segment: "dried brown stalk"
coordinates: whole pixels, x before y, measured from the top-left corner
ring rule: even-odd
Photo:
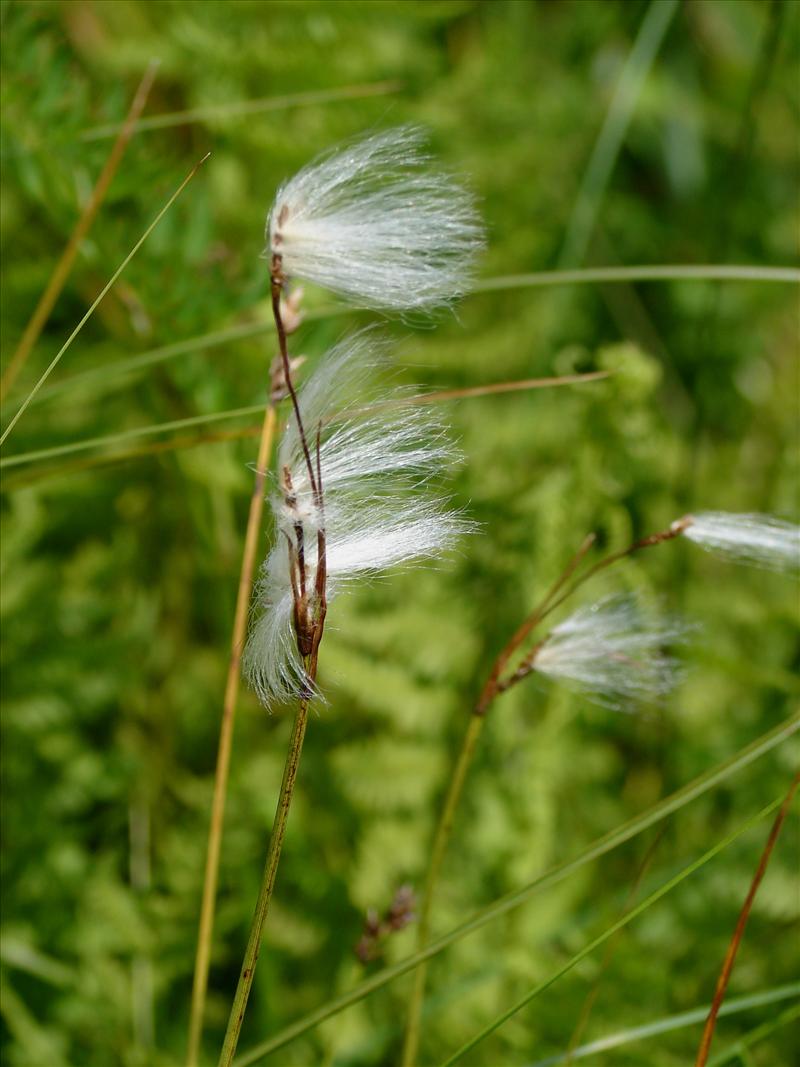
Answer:
[[[23,335],[0,380],[0,401],[4,401],[9,391],[28,358],[66,282],[81,243],[89,230],[105,197],[135,129],[135,125],[145,105],[159,65],[158,60],[153,60],[148,66],[137,89],[126,117],[115,140],[110,153],[81,215],[25,329]]]
[[[800,784],[800,771],[795,776],[775,819],[740,914],[719,975],[710,1011],[706,1021],[694,1067],[705,1067],[708,1057],[719,1011],[723,1002],[732,970],[757,891],[763,879],[777,840],[797,789]]]

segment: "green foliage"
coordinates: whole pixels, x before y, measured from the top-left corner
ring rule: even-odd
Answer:
[[[135,135],[41,339],[1,414],[3,426],[177,183],[208,149],[213,155],[98,309],[52,379],[64,389],[32,405],[9,440],[6,455],[261,403],[274,344],[269,330],[209,349],[199,345],[119,377],[116,361],[237,325],[268,323],[262,226],[276,184],[321,149],[364,128],[411,120],[428,125],[448,168],[471,177],[489,226],[486,277],[554,268],[589,156],[647,6],[637,3],[416,2],[8,2],[3,3],[2,348],[6,365],[113,143],[85,132],[121,120],[149,58],[162,59],[146,116],[396,79],[394,92],[185,122]],[[494,657],[590,529],[612,551],[696,508],[798,515],[796,290],[781,284],[685,282],[495,290],[473,295],[433,330],[389,322],[401,379],[440,389],[606,367],[610,379],[577,387],[450,402],[445,407],[467,458],[453,485],[456,501],[483,526],[442,566],[392,575],[335,601],[319,662],[327,701],[312,717],[242,1050],[364,977],[353,951],[368,907],[384,912],[399,884],[421,885],[436,815],[466,718]],[[78,469],[66,458],[13,469],[2,500],[3,746],[2,1057],[12,1067],[174,1065],[183,1057],[219,720],[255,447],[244,437]],[[798,697],[797,589],[780,576],[737,568],[680,541],[640,554],[599,578],[580,600],[625,588],[702,624],[686,649],[687,677],[674,697],[630,716],[613,713],[548,683],[526,682],[492,708],[459,812],[433,921],[440,933],[619,824],[781,720]],[[796,4],[704,0],[680,7],[637,104],[593,233],[587,263],[791,263],[797,222]],[[590,986],[600,987],[584,1041],[706,1004],[767,831],[763,823],[629,926],[604,967],[600,950],[473,1051],[471,1065],[526,1064],[566,1049]],[[620,916],[652,840],[638,839],[450,949],[432,964],[424,1025],[424,1064],[438,1063]],[[205,1042],[208,1063],[218,1052],[256,895],[289,732],[290,709],[269,716],[242,693],[227,804]],[[649,859],[638,900],[787,787],[796,757],[787,745],[673,818]],[[396,1061],[409,980],[402,979],[271,1057],[274,1064],[382,1065]],[[790,819],[757,900],[731,986],[732,997],[790,981],[797,902]],[[700,1030],[686,1027],[591,1062],[669,1067],[692,1059]],[[311,315],[295,340],[312,364],[363,312],[324,317],[328,295],[309,292]],[[779,1029],[750,1052],[754,1064],[789,1062],[791,1039]],[[720,1022],[719,1047],[754,1029],[766,1016],[757,1007]],[[388,961],[412,951],[413,926],[387,939]],[[97,375],[67,388],[69,376],[91,369]]]

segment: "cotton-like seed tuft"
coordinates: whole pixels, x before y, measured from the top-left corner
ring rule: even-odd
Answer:
[[[302,278],[339,293],[352,302],[377,309],[410,310],[450,303],[468,290],[473,261],[483,242],[483,232],[471,197],[452,177],[429,170],[429,157],[422,151],[423,134],[414,127],[402,127],[367,137],[312,162],[279,189],[266,226],[270,254],[278,259],[282,276]]]
[[[776,570],[791,570],[800,568],[800,527],[767,515],[757,514],[740,514],[721,512],[703,512],[689,516],[684,536],[707,550],[715,552],[737,561]]]
[[[244,655],[245,672],[264,705],[291,697],[309,686],[293,630],[293,600],[288,550],[301,530],[307,581],[312,588],[317,572],[317,533],[325,530],[328,603],[352,579],[381,573],[393,565],[442,555],[472,525],[436,494],[431,480],[459,458],[434,414],[430,410],[410,405],[408,393],[376,394],[374,383],[382,347],[370,330],[341,342],[325,357],[300,392],[299,403],[310,449],[315,452],[318,431],[323,505],[319,508],[308,474],[296,420],[288,421],[278,452],[279,489],[271,500],[276,527],[276,541],[262,569],[257,595],[262,612],[252,629]],[[287,472],[292,494],[286,494]]]
[[[664,647],[684,637],[688,628],[672,619],[655,624],[643,619],[634,600],[628,595],[607,597],[592,606],[579,609],[552,630],[534,656],[532,669],[557,680],[562,681],[590,694],[599,702],[615,708],[627,700],[651,698],[666,693],[680,676],[677,662],[663,652]]]

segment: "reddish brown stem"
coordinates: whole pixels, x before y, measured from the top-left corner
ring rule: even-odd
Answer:
[[[273,256],[271,271],[271,299],[286,387],[291,400],[312,490],[316,498],[318,494],[317,482],[296,393],[293,383],[285,329],[280,309],[280,301],[282,289],[282,279],[279,256]]]
[[[708,1057],[718,1015],[723,1002],[732,970],[757,891],[764,876],[776,843],[800,780],[800,772],[798,772],[792,782],[785,799],[775,819],[740,914],[719,975],[710,1011],[706,1021],[694,1067],[705,1067]]]
[[[596,574],[622,559],[642,549],[658,545],[679,536],[693,521],[691,516],[686,516],[674,522],[666,529],[637,540],[627,547],[600,560],[565,589],[561,591],[582,560],[594,541],[594,533],[588,536],[544,600],[524,622],[501,653],[481,694],[476,713],[483,714],[494,699],[528,676],[534,668],[534,658],[544,640],[525,656],[514,671],[504,679],[500,677],[513,654],[538,625],[556,608],[574,594],[577,589]]]
[[[475,709],[476,714],[484,714],[499,691],[500,676],[514,653],[532,632],[544,616],[550,603],[570,578],[594,543],[596,536],[593,532],[585,537],[583,542],[562,573],[548,591],[544,598],[520,626],[498,656],[482,690]]]

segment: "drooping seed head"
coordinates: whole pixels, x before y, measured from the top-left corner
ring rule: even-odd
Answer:
[[[318,433],[323,504],[320,508],[307,469],[300,436],[294,419],[289,421],[278,450],[278,489],[271,502],[277,532],[274,545],[263,567],[258,592],[262,612],[251,632],[244,656],[246,674],[265,705],[293,696],[310,687],[293,632],[302,545],[302,572],[307,590],[314,589],[318,566],[318,532],[324,531],[328,602],[348,583],[362,576],[381,573],[393,565],[442,555],[472,524],[451,509],[430,482],[452,464],[458,456],[431,410],[412,405],[409,394],[376,394],[374,382],[382,348],[370,330],[341,342],[325,357],[300,392],[299,402],[308,442],[315,448]]]
[[[666,693],[675,683],[679,675],[678,663],[664,649],[685,636],[687,627],[673,619],[651,622],[644,617],[631,595],[619,595],[606,598],[591,606],[580,608],[552,630],[536,652],[532,664],[535,671],[584,691],[600,703],[615,707],[626,700],[652,698]]]

